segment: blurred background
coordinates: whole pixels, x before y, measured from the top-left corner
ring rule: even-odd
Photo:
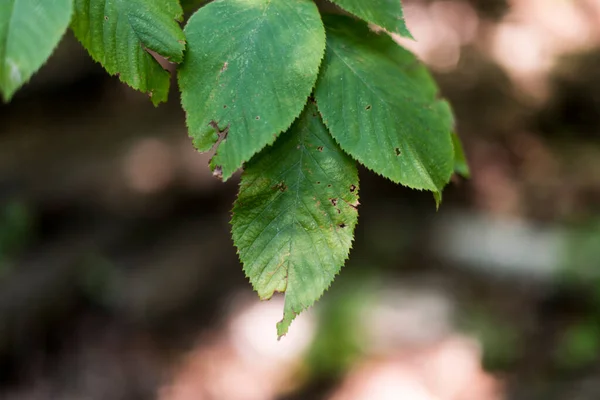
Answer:
[[[288,336],[277,342],[275,324],[282,315],[282,297],[261,304],[245,278],[229,235],[229,214],[237,189],[237,178],[223,184],[210,175],[207,156],[196,153],[188,137],[176,89],[167,103],[155,109],[145,95],[134,92],[94,64],[70,33],[50,60],[9,105],[0,105],[0,399],[130,400],[304,400],[406,400],[600,399],[600,0],[405,0],[406,19],[417,42],[402,41],[430,66],[454,108],[473,178],[452,180],[438,213],[431,195],[403,189],[361,169],[360,221],[350,260],[323,299],[294,322]]]

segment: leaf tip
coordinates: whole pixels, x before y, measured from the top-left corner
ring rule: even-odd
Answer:
[[[438,212],[442,202],[442,192],[441,190],[439,191],[433,192],[433,195],[436,206],[436,212],[437,210]]]
[[[159,98],[156,96],[154,96],[154,91],[152,90],[150,91],[148,91],[147,94],[149,97],[154,107],[159,107],[157,106],[161,105],[159,104],[165,100]]]
[[[8,104],[11,100],[13,95],[14,95],[14,92],[6,90],[2,90],[0,87],[1,98],[2,96],[2,101],[4,104]]]
[[[401,36],[414,41],[416,42],[416,40],[406,25],[405,20],[403,19],[401,19],[401,26],[397,33]]]
[[[283,337],[287,335],[290,326],[293,321],[296,317],[297,315],[296,313],[292,311],[293,312],[284,311],[284,316],[282,320],[277,323],[277,329],[278,341],[282,339]]]

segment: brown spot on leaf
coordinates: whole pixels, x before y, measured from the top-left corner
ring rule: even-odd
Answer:
[[[221,130],[218,125],[218,124],[215,120],[211,120],[209,124],[217,133],[221,141],[226,139],[229,129],[229,125],[228,125],[223,129]]]
[[[216,166],[213,171],[213,176],[221,180],[222,180],[223,176],[223,171],[221,166]]]
[[[365,109],[367,110],[371,110],[372,106],[371,105],[367,105]]]
[[[395,150],[396,156],[400,156],[402,153],[400,148],[395,148]]]
[[[225,62],[223,65],[223,66],[220,71],[222,73],[226,71],[228,67],[228,62]]]
[[[342,223],[338,225],[338,227],[343,228],[347,227],[346,226],[346,224]]]
[[[288,188],[284,181],[282,181],[272,187],[273,190],[280,190],[281,192],[285,192]]]
[[[355,186],[357,185],[352,184],[350,187],[350,192],[353,193],[355,192],[357,187]]]
[[[338,203],[338,199],[336,198],[332,198],[330,199],[329,199],[333,206],[336,207]]]
[[[319,146],[318,148],[317,146],[317,150],[320,152],[324,151],[323,150],[323,146]]]

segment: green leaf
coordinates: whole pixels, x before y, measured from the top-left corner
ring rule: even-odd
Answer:
[[[331,1],[350,13],[368,22],[379,26],[392,33],[395,33],[409,38],[413,38],[405,23],[402,5],[400,0],[331,0]]]
[[[279,133],[286,130],[301,112],[317,78],[319,66],[325,49],[325,33],[316,4],[309,0],[217,0],[198,10],[190,19],[185,29],[188,45],[186,59],[179,71],[179,82],[190,135],[199,151],[208,151],[221,138],[217,151],[211,162],[211,169],[226,180],[245,162],[267,145],[273,143]]]
[[[329,134],[322,122],[314,104],[309,103],[302,115],[288,131],[281,135],[274,145],[265,149],[250,161],[243,174],[238,197],[233,209],[232,232],[244,270],[261,299],[268,299],[276,292],[285,292],[284,318],[277,326],[279,336],[285,335],[294,317],[313,304],[329,286],[349,255],[358,213],[358,175],[354,161],[345,155]]]
[[[17,90],[28,81],[50,56],[68,27],[72,12],[72,0],[0,0],[0,91],[5,102],[9,101]]]
[[[454,152],[454,173],[459,175],[466,179],[470,179],[470,169],[467,162],[461,141],[457,134],[454,133],[451,135],[453,144]],[[442,190],[434,192],[433,191],[433,195],[436,206],[436,210],[438,210],[442,202]],[[453,117],[449,108],[450,107],[445,107],[446,111],[450,111],[448,117],[450,118],[449,121],[453,121]]]
[[[461,140],[457,134],[452,134],[452,137],[454,149],[454,171],[459,175],[465,178],[470,178],[470,169],[468,165]]]
[[[72,28],[76,36],[96,62],[100,62],[111,75],[118,75],[121,81],[138,90],[149,94],[153,103],[156,105],[167,100],[170,81],[170,75],[147,50],[153,51],[172,62],[178,63],[182,61],[185,47],[185,37],[178,23],[182,18],[183,12],[177,0],[75,0],[75,13],[72,23]]]
[[[453,172],[454,153],[450,134],[453,124],[451,111],[447,102],[436,99],[437,90],[430,76],[412,54],[399,46],[386,35],[379,35],[369,30],[366,24],[341,16],[331,16],[326,19],[327,39],[327,50],[315,92],[318,107],[330,132],[344,150],[371,170],[405,186],[437,192],[442,190]]]

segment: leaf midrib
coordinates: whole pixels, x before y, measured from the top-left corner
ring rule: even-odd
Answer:
[[[305,153],[309,151],[306,145],[306,133],[303,132],[298,142],[300,154],[298,161],[285,171],[279,174],[277,180],[281,179],[293,168],[298,168],[296,183],[293,187],[295,196],[292,205],[288,206],[283,212],[274,217],[263,230],[256,237],[251,245],[246,248],[246,251],[250,251],[255,241],[261,236],[265,229],[280,218],[282,214],[292,210],[292,221],[291,225],[288,229],[292,232],[297,233],[300,229],[306,234],[311,243],[313,250],[317,253],[319,252],[311,235],[298,220],[296,216],[298,211],[301,206],[312,216],[312,212],[306,204],[301,198],[302,185],[304,181],[312,183],[306,176],[303,171],[303,165]],[[286,288],[285,292],[287,298],[287,289],[289,281],[289,270],[293,263],[291,258],[292,250],[296,240],[292,233],[288,239],[288,258],[284,262],[286,270],[285,282]],[[281,194],[270,201],[261,211],[246,227],[241,237],[245,235],[249,228],[266,209],[284,194]],[[259,258],[271,242],[277,238],[285,230],[282,230],[273,236],[262,249],[256,258]],[[344,244],[338,231],[334,230],[339,245],[343,246]],[[312,157],[323,172],[325,176],[329,176],[317,160]],[[266,266],[261,270],[258,280],[262,277],[266,270]],[[325,213],[333,226],[334,222],[329,213]],[[335,264],[335,260],[332,253],[330,253],[332,264]],[[276,275],[274,270],[272,276]],[[281,267],[279,266],[276,271]]]

